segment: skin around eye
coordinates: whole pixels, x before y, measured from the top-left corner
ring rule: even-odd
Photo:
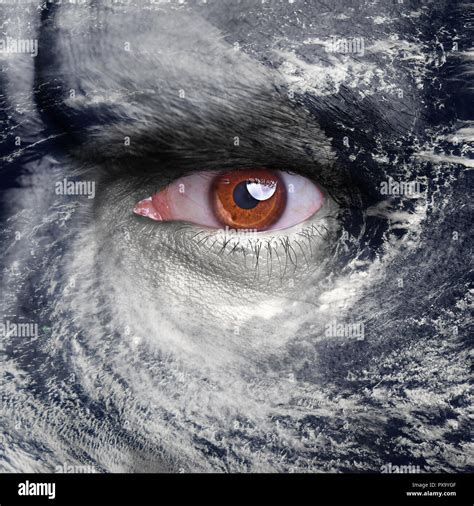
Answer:
[[[285,172],[265,169],[244,169],[219,173],[204,171],[180,178],[164,189],[137,203],[132,212],[156,221],[184,221],[205,227],[218,229],[227,228],[259,231],[278,230],[289,228],[306,220],[320,210],[324,203],[324,192],[315,184],[305,177]]]

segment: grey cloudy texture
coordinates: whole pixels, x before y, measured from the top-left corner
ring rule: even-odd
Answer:
[[[39,40],[39,55],[0,54],[0,91],[2,206],[0,315],[4,320],[38,322],[38,337],[1,336],[0,469],[4,472],[47,472],[61,465],[89,465],[98,472],[379,472],[386,463],[417,466],[431,472],[473,470],[469,418],[471,370],[469,263],[471,252],[469,187],[472,170],[472,49],[468,29],[471,12],[462,2],[276,2],[211,1],[113,6],[97,3],[48,7],[0,5],[1,36]],[[290,229],[224,241],[219,233],[185,223],[155,223],[132,214],[134,204],[188,171],[263,166],[305,172],[326,190],[324,211]],[[95,199],[54,194],[55,183],[74,176],[96,183]],[[380,194],[381,181],[419,181],[421,193],[399,196]],[[364,54],[344,54],[327,50],[333,37],[364,40]],[[364,324],[364,339],[326,335],[328,323]]]

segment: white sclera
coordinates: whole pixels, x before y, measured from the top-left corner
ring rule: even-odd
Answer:
[[[273,196],[277,188],[277,183],[275,182],[268,184],[259,183],[255,182],[249,182],[246,187],[251,196],[257,200],[262,201],[267,200]]]
[[[272,225],[268,230],[281,230],[292,227],[303,222],[320,210],[324,203],[324,195],[322,191],[318,186],[308,179],[302,176],[294,174],[290,174],[282,171],[279,174],[286,189],[286,205],[282,215],[277,222]]]
[[[222,226],[216,217],[208,197],[210,185],[215,176],[215,172],[207,171],[203,171],[198,173],[183,177],[169,185],[167,191],[168,204],[175,220],[185,221],[214,228],[222,228]],[[179,191],[181,187],[184,191]]]

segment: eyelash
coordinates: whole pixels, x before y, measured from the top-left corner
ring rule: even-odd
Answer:
[[[179,236],[179,242],[186,250],[195,255],[195,248],[199,249],[201,255],[215,257],[215,260],[206,262],[206,268],[213,267],[214,262],[221,262],[224,256],[241,255],[246,269],[253,266],[247,265],[247,259],[252,258],[254,273],[254,278],[260,278],[262,265],[266,261],[266,272],[269,283],[273,277],[276,261],[281,280],[290,268],[293,273],[303,268],[308,269],[315,265],[311,260],[315,253],[322,254],[321,249],[322,243],[326,247],[336,242],[331,240],[330,235],[337,236],[323,223],[317,222],[308,224],[301,230],[294,233],[295,237],[280,233],[273,233],[273,237],[266,237],[248,238],[239,236],[229,239],[218,233],[202,230],[197,233],[192,225],[182,225],[174,231],[175,238]],[[324,219],[338,224],[338,213],[336,209],[334,213],[326,215]],[[301,255],[304,259],[304,263],[297,262]],[[264,253],[266,257],[262,260]]]

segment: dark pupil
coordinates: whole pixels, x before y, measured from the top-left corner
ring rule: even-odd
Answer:
[[[247,187],[247,181],[243,181],[234,187],[233,196],[234,201],[238,207],[245,209],[252,209],[256,207],[260,201],[256,199],[248,192]]]

